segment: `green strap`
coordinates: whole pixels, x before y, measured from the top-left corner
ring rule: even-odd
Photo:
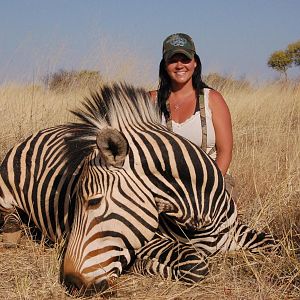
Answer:
[[[205,151],[206,153],[207,149],[207,130],[206,117],[205,104],[204,99],[204,95],[203,90],[202,90],[199,96],[199,101],[200,115],[202,131],[202,140],[201,149]]]
[[[209,155],[214,154],[212,153],[216,152],[216,146],[212,147],[208,153],[207,150],[207,129],[206,116],[205,103],[204,98],[204,94],[203,90],[202,90],[199,96],[200,117],[201,121],[202,131],[202,140],[201,149],[207,153]]]
[[[169,117],[164,119],[166,119],[166,126],[170,131],[174,131],[172,129],[172,123],[170,110],[170,106],[169,99],[167,99],[166,102],[166,107],[169,114]]]

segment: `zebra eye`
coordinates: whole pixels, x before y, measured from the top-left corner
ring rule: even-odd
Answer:
[[[89,208],[94,208],[94,207],[99,205],[101,200],[104,197],[101,195],[97,195],[87,200],[88,209]]]

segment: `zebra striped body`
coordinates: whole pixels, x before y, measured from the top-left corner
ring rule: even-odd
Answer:
[[[251,229],[247,226],[239,223],[236,219],[233,223],[221,224],[222,229],[220,232],[211,226],[205,226],[200,230],[187,230],[175,224],[171,221],[160,218],[160,225],[157,233],[153,239],[147,244],[136,252],[137,257],[134,264],[131,269],[133,272],[154,275],[158,275],[164,278],[182,281],[193,284],[203,279],[208,274],[208,258],[219,252],[233,251],[242,249],[254,252],[258,252],[265,249],[269,250],[277,247],[275,240],[271,235]]]
[[[17,208],[29,217],[41,231],[53,241],[61,239],[65,232],[69,232],[73,213],[71,202],[78,175],[76,171],[79,164],[66,166],[62,151],[65,142],[64,137],[71,129],[63,125],[55,127],[43,130],[31,136],[21,143],[10,150],[3,161],[0,170],[1,174],[0,185],[3,194],[0,200],[0,206],[2,210],[9,211]]]
[[[146,92],[124,85],[115,85],[111,87],[103,87],[100,93],[84,103],[85,111],[74,112],[83,123],[60,126],[42,131],[12,149],[1,166],[1,192],[0,204],[4,210],[15,207],[27,214],[41,230],[53,240],[60,238],[67,232],[68,240],[63,261],[63,279],[67,285],[85,289],[94,288],[100,290],[107,288],[110,279],[121,274],[137,252],[136,268],[151,273],[158,273],[165,277],[178,278],[191,282],[199,281],[207,272],[207,256],[222,250],[241,248],[254,248],[259,245],[256,237],[249,243],[249,229],[245,226],[240,236],[235,204],[225,191],[223,178],[215,163],[204,152],[187,140],[169,131],[160,124],[160,116],[150,102]],[[269,242],[268,238],[261,237],[262,243]]]

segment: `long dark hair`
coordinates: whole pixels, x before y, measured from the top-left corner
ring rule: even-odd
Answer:
[[[159,68],[159,84],[157,98],[157,103],[160,109],[160,112],[164,115],[166,119],[169,119],[169,111],[168,111],[166,106],[166,102],[170,95],[171,91],[171,80],[166,70],[165,64],[166,65],[164,58],[163,58],[160,63]],[[209,88],[209,86],[204,83],[202,79],[202,66],[201,61],[198,55],[196,53],[194,56],[195,62],[196,60],[197,65],[192,76],[192,80],[193,88],[195,89],[197,98],[198,98],[203,88]]]

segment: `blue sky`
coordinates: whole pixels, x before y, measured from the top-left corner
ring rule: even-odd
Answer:
[[[300,39],[300,0],[212,0],[208,1],[196,0],[192,1],[162,0],[50,0],[0,0],[0,83],[11,81],[37,81],[45,75],[60,69],[71,70],[90,69],[98,71],[110,79],[125,80],[142,85],[156,83],[163,39],[171,33],[184,32],[192,36],[203,65],[203,73],[217,72],[232,75],[238,78],[242,76],[257,81],[272,79],[278,74],[267,66],[266,62],[271,53],[277,50],[285,49],[287,45]],[[300,68],[294,68],[289,71],[289,76],[300,76]]]

